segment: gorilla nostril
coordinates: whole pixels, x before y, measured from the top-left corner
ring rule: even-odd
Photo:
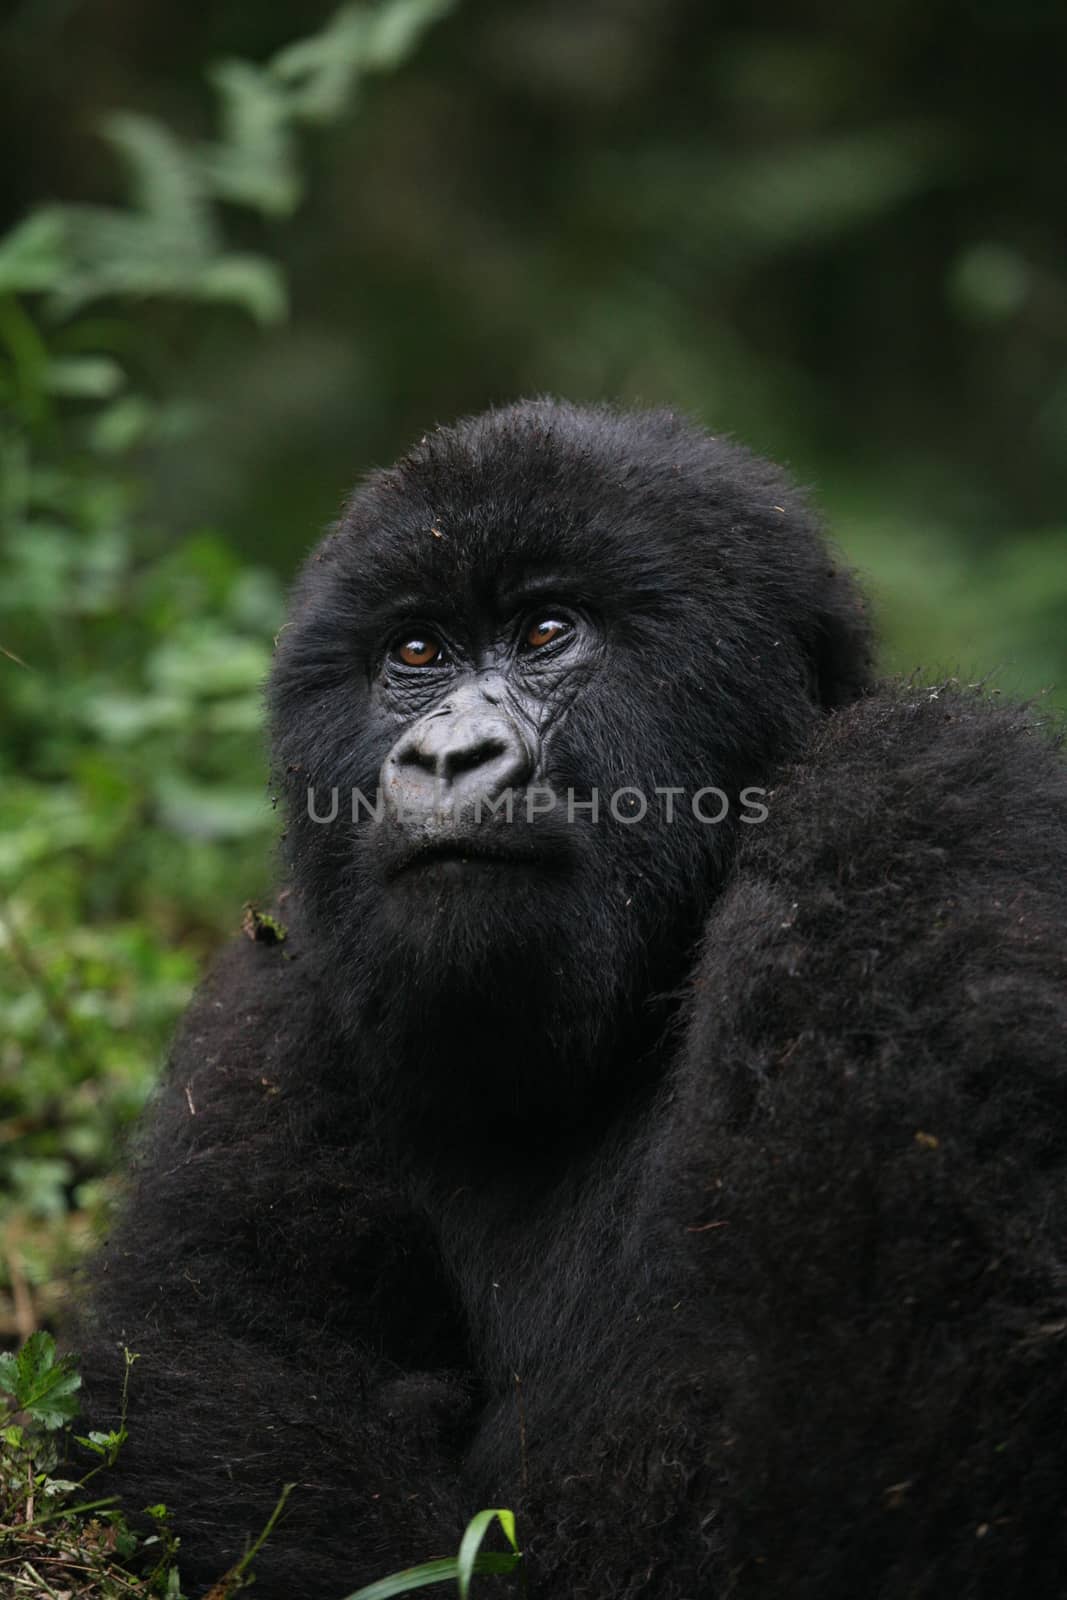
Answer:
[[[509,745],[500,735],[489,735],[466,746],[461,746],[445,751],[442,760],[443,776],[451,779],[495,762],[508,754]]]

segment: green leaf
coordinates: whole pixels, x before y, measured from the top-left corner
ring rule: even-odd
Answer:
[[[158,647],[146,663],[147,674],[159,695],[183,699],[229,697],[246,690],[259,691],[270,669],[270,651],[263,641],[239,636],[206,623],[186,627]]]
[[[123,396],[93,419],[89,435],[91,447],[103,455],[118,455],[135,445],[146,435],[156,419],[158,412],[143,396],[131,394]]]
[[[75,1435],[75,1442],[104,1458],[114,1457],[129,1437],[126,1429],[105,1433],[92,1430],[87,1436]]]
[[[253,207],[268,216],[288,216],[296,207],[303,188],[294,160],[292,139],[288,128],[289,110],[285,93],[270,73],[242,60],[218,62],[208,74],[222,100],[223,142],[203,149],[200,160],[212,192],[229,201]]]
[[[35,212],[7,233],[0,242],[0,292],[27,293],[52,289],[59,283],[68,267],[65,220],[59,208],[43,208]]]
[[[203,183],[197,161],[168,129],[154,119],[125,111],[106,118],[103,133],[119,153],[127,170],[133,204],[152,223],[159,237],[166,236],[183,257],[206,258],[215,248],[215,233],[204,198]]]
[[[16,1372],[14,1388],[10,1390],[6,1372],[0,1382],[13,1393],[18,1407],[47,1429],[58,1428],[77,1414],[78,1406],[75,1395],[81,1384],[81,1376],[72,1370],[67,1357],[57,1359],[55,1341],[49,1333],[40,1331],[30,1336],[15,1358]]]
[[[265,258],[250,254],[230,254],[222,256],[210,263],[189,286],[189,291],[211,301],[230,302],[239,305],[263,325],[273,325],[283,321],[289,309],[284,277],[277,266]]]
[[[44,386],[50,393],[70,398],[91,399],[106,399],[114,395],[125,383],[125,374],[117,363],[105,357],[80,356],[53,359],[48,363],[44,376]]]
[[[282,49],[272,60],[268,70],[289,89],[289,102],[292,114],[310,121],[326,122],[337,118],[352,100],[361,75],[392,68],[413,51],[425,29],[453,9],[454,0],[393,0],[373,11],[363,6],[343,6],[319,33]]]
[[[192,783],[174,775],[163,775],[155,786],[155,795],[160,811],[160,824],[182,837],[193,839],[220,839],[237,838],[265,829],[271,820],[265,793],[261,789]]]
[[[460,1600],[468,1600],[471,1579],[475,1570],[480,1547],[493,1521],[498,1520],[516,1555],[504,1559],[518,1561],[519,1555],[516,1539],[514,1513],[508,1509],[484,1509],[472,1518],[464,1533],[457,1559],[457,1575]]]
[[[1025,258],[1017,251],[991,241],[971,246],[960,255],[951,269],[948,282],[949,294],[958,312],[977,322],[995,323],[1016,315],[1024,306],[1034,287],[1033,275]]]
[[[113,692],[101,691],[81,709],[84,720],[100,737],[113,744],[136,740],[155,730],[177,728],[192,715],[188,698],[165,694],[135,695],[118,691]]]
[[[46,1476],[41,1484],[41,1493],[47,1499],[54,1499],[77,1491],[81,1487],[77,1481],[64,1479],[50,1476]]]
[[[17,1395],[18,1379],[18,1365],[15,1355],[9,1352],[0,1353],[0,1389],[13,1396]]]
[[[460,1600],[467,1600],[473,1575],[503,1574],[513,1571],[522,1557],[517,1547],[514,1515],[509,1509],[485,1509],[472,1518],[465,1530],[458,1555],[454,1557],[439,1558],[390,1575],[348,1596],[346,1600],[388,1600],[394,1596],[453,1579],[457,1581]],[[494,1520],[498,1520],[513,1550],[513,1554],[479,1553],[481,1544]]]
[[[369,14],[366,44],[366,63],[369,68],[383,72],[395,69],[412,53],[426,28],[453,10],[455,0],[393,0],[393,2]]]
[[[58,211],[66,230],[71,263],[61,282],[52,285],[51,306],[57,314],[66,315],[93,299],[108,295],[172,295],[208,299],[242,299],[231,287],[214,291],[209,274],[224,256],[198,154],[189,151],[166,128],[147,117],[126,113],[110,117],[103,130],[125,164],[133,202],[130,210],[95,206],[65,206]],[[264,320],[258,308],[268,292],[257,283],[251,309]]]
[[[433,1560],[388,1576],[347,1596],[345,1600],[389,1600],[395,1596],[457,1578],[459,1571],[458,1557],[447,1557]],[[501,1575],[513,1571],[520,1558],[517,1554],[483,1554],[476,1558],[473,1570],[480,1575]]]
[[[362,7],[347,6],[341,8],[318,34],[295,42],[281,50],[271,61],[269,69],[273,76],[289,90],[289,103],[293,114],[311,121],[325,122],[338,116],[351,96],[355,80],[362,65],[366,47],[367,17]]]

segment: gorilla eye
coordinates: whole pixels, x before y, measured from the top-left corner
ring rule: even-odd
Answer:
[[[391,649],[393,657],[409,667],[424,667],[434,664],[442,658],[443,652],[439,641],[431,636],[414,636],[404,640],[398,640]]]
[[[570,630],[571,624],[559,618],[545,617],[528,627],[524,636],[524,645],[529,649],[539,649],[551,643]]]

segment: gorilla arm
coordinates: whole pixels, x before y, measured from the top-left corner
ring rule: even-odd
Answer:
[[[109,1486],[122,1492],[131,1512],[160,1501],[175,1509],[185,1580],[216,1578],[261,1530],[284,1482],[296,1480],[284,1526],[257,1559],[258,1589],[269,1595],[339,1594],[392,1568],[454,1547],[459,1529],[446,1441],[470,1405],[448,1295],[416,1223],[371,1156],[349,1064],[332,1044],[310,958],[295,932],[274,948],[239,937],[223,954],[184,1018],[165,1081],[143,1137],[123,1218],[96,1269],[92,1307],[76,1336],[92,1427],[112,1426],[125,1346],[139,1354],[129,1384],[129,1437]]]
[[[751,830],[737,883],[712,920],[695,980],[688,1051],[679,1073],[675,1129],[660,1154],[703,1201],[685,1237],[707,1272],[707,1311],[745,1354],[748,1379],[728,1393],[724,1409],[747,1554],[786,1572],[808,1572],[812,1593],[869,1592],[871,1572],[885,1573],[881,1595],[1054,1593],[1067,1561],[1058,1424],[1067,1398],[1064,1358],[1067,1125],[1067,768],[1029,713],[950,686],[887,690],[831,717],[803,761],[769,797],[770,821]]]

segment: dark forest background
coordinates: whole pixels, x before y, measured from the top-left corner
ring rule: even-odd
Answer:
[[[1066,16],[1051,0],[980,0],[962,7],[897,0],[870,8],[816,2],[752,7],[704,0],[467,0],[431,28],[399,71],[368,81],[347,116],[309,142],[306,200],[295,218],[238,228],[242,240],[283,260],[292,293],[288,325],[254,342],[242,320],[155,319],[156,381],[213,406],[210,432],[152,462],[154,510],[177,537],[192,527],[222,526],[234,546],[286,573],[367,463],[388,460],[429,423],[535,390],[677,405],[790,463],[815,489],[845,547],[875,575],[901,664],[969,671],[1004,666],[1004,685],[1033,689],[1067,677],[1064,493],[1067,487]],[[204,67],[233,56],[260,61],[329,18],[329,3],[24,0],[0,32],[4,210],[12,220],[43,199],[113,200],[116,161],[96,129],[117,107],[145,111],[190,137],[207,136],[214,109]]]
[[[691,0],[404,0],[355,12],[308,0],[21,0],[0,12],[0,454],[0,1334],[14,1339],[53,1315],[63,1275],[106,1214],[117,1138],[149,1091],[163,1042],[205,956],[269,883],[271,815],[259,729],[259,690],[288,577],[356,477],[436,422],[530,391],[672,405],[788,464],[813,491],[844,550],[864,570],[885,625],[887,667],[988,678],[993,691],[1037,697],[1037,715],[1067,705],[1067,214],[1065,195],[1067,12],[1050,0],[747,5]]]

